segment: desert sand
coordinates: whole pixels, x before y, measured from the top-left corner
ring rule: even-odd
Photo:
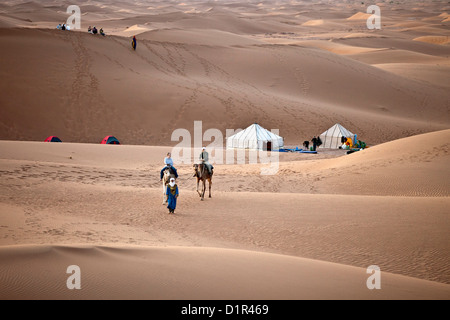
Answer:
[[[54,27],[67,19],[66,7],[77,2],[8,0],[0,4],[0,299],[220,299],[267,300],[328,299],[450,299],[449,213],[450,197],[450,74],[449,19],[450,7],[446,1],[387,1],[378,3],[382,11],[382,30],[367,30],[367,8],[358,1],[251,1],[247,2],[169,1],[90,1],[78,3],[82,11],[81,30],[61,31]],[[339,122],[368,144],[369,148],[349,155],[343,150],[320,150],[318,154],[279,153],[278,171],[273,175],[260,174],[267,164],[216,163],[211,197],[200,202],[192,167],[200,150],[192,149],[190,163],[178,163],[180,197],[175,215],[169,215],[164,204],[159,174],[165,156],[178,142],[171,139],[175,129],[194,130],[194,121],[202,121],[203,131],[245,128],[256,122],[269,129],[279,129],[287,146],[298,146]],[[81,270],[81,290],[68,290],[66,268],[77,264]],[[381,290],[367,289],[368,267],[376,264],[381,269]],[[112,134],[122,142],[121,146],[99,145],[102,138]],[[88,35],[87,28],[94,25],[105,30],[107,37]],[[64,143],[43,143],[45,137],[57,135]],[[130,41],[135,34],[139,42],[136,52],[131,49]]]

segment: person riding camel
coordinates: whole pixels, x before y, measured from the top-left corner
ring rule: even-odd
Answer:
[[[175,176],[175,178],[178,178],[177,170],[176,169],[173,165],[173,160],[171,157],[171,153],[169,152],[165,158],[164,161],[165,167],[161,170],[160,177],[160,181],[162,181],[164,174],[164,170],[169,169],[172,171]]]
[[[212,170],[215,168],[209,163],[209,156],[208,151],[207,153],[205,146],[204,148],[203,146],[202,151],[199,157],[199,160],[203,162],[202,163],[206,165],[207,168],[210,175],[212,174]]]

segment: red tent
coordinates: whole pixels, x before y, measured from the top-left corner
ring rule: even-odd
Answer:
[[[120,145],[120,143],[118,139],[113,136],[107,136],[102,140],[101,144],[113,144]]]
[[[54,136],[51,136],[47,138],[44,142],[62,142],[58,137]]]

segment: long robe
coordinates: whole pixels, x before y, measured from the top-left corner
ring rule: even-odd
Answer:
[[[175,210],[176,208],[177,201],[177,197],[179,194],[178,187],[175,183],[175,185],[172,189],[169,184],[167,187],[166,193],[168,196],[168,206],[167,208],[171,210]]]

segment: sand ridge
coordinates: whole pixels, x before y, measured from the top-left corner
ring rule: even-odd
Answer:
[[[365,286],[366,270],[305,259],[236,250],[223,250],[211,248],[163,248],[159,247],[147,248],[126,246],[122,247],[22,246],[20,247],[3,247],[0,251],[3,288],[0,299],[13,299],[17,297],[28,299],[126,299],[177,300],[254,299],[265,300],[332,299],[362,299],[366,300],[406,298],[415,299],[446,299],[449,293],[449,287],[441,284],[384,273],[384,296],[380,292],[367,290]],[[74,261],[79,262],[83,277],[81,290],[68,290],[66,283],[68,276],[64,271]],[[14,265],[21,265],[20,270],[16,270],[15,276],[5,277],[5,271]],[[55,261],[50,268],[42,263],[46,258]],[[52,283],[51,287],[42,288],[41,283]],[[132,271],[124,275],[123,270],[131,267]],[[21,288],[35,288],[26,292],[21,292]],[[170,263],[175,255],[179,263]],[[265,281],[269,273],[274,281]],[[421,291],[420,295],[410,293]],[[284,273],[278,272],[281,267]],[[219,291],[216,288],[226,288]]]

